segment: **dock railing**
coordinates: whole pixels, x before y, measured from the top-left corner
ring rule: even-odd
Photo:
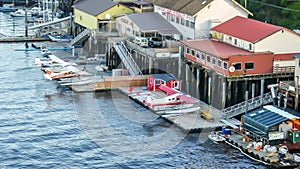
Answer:
[[[71,45],[75,45],[77,43],[90,36],[91,32],[88,28],[86,29],[80,33],[71,41]]]
[[[125,66],[129,71],[132,76],[141,75],[142,75],[142,73],[139,67],[136,63],[132,57],[131,53],[128,50],[125,44],[121,41],[119,42],[115,42],[113,45],[115,49],[122,61]]]
[[[261,96],[258,96],[248,100],[248,102],[245,101],[235,105],[222,110],[223,117],[221,118],[226,119],[228,119],[238,115],[242,114],[246,112],[246,106],[249,112],[249,110],[251,110],[255,109],[261,106]],[[268,92],[268,93],[263,94],[262,99],[263,102],[262,105],[268,104],[272,102],[273,100],[271,93],[272,92]]]

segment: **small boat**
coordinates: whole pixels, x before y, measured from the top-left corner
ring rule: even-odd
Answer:
[[[9,14],[13,17],[25,17],[26,13],[25,10],[21,9],[16,10],[18,11],[12,12]],[[31,16],[31,13],[29,12],[27,12],[27,16]]]
[[[209,134],[208,137],[210,140],[216,143],[223,142],[226,140],[224,136],[221,136],[223,135],[219,132],[213,132]]]
[[[0,8],[0,12],[13,12],[17,11],[17,8],[14,7],[14,4],[3,4],[2,8],[1,6]]]
[[[48,37],[52,40],[50,41],[58,42],[62,42],[71,41],[73,38],[73,36],[63,35],[56,36],[48,35]]]

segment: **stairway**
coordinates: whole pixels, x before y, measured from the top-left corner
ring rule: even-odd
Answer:
[[[119,42],[115,42],[113,46],[118,54],[122,61],[122,62],[129,71],[132,77],[133,76],[138,75],[142,75],[142,73],[140,69],[132,57],[130,52],[128,50],[125,44],[121,41]]]
[[[88,28],[86,29],[80,33],[71,41],[71,45],[73,46],[74,45],[79,44],[81,43],[89,37],[91,33],[91,32]]]

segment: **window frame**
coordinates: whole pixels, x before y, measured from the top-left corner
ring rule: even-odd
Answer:
[[[218,67],[222,67],[222,60],[220,59],[217,60],[217,65]],[[220,63],[220,64],[219,65],[219,63]]]
[[[233,65],[235,69],[235,70],[239,71],[242,70],[242,62],[234,62],[233,64],[232,62],[232,67]],[[239,69],[235,67],[235,65],[240,65],[240,68]]]
[[[211,56],[210,55],[206,55],[206,61],[207,63],[211,63]]]
[[[245,62],[245,70],[254,70],[255,66],[255,63],[253,62]],[[247,68],[246,64],[251,64],[252,63],[253,64],[253,68]]]
[[[188,47],[186,47],[186,54],[190,54],[190,48]]]
[[[223,61],[223,68],[224,70],[228,70],[228,62]],[[225,67],[226,64],[226,69]]]

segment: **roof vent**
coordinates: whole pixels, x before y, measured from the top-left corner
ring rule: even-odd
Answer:
[[[202,2],[202,5],[204,5],[207,1],[206,0]]]

